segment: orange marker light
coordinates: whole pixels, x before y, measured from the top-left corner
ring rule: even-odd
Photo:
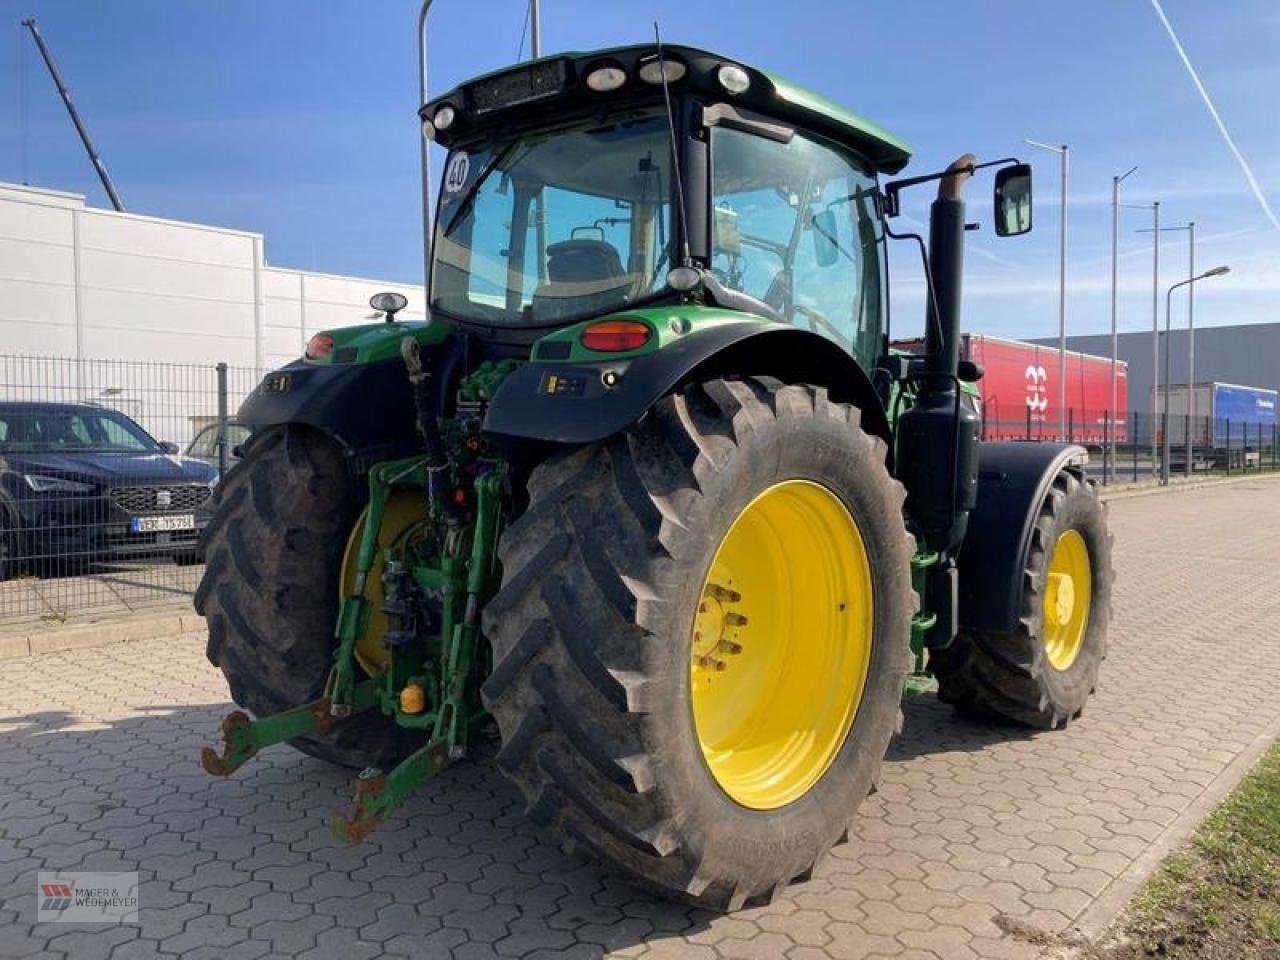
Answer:
[[[402,688],[400,695],[400,703],[401,709],[405,714],[421,714],[425,708],[425,692],[422,686],[416,683],[411,683]]]
[[[305,351],[305,357],[310,360],[317,360],[329,357],[334,347],[334,340],[331,335],[322,333],[314,335],[309,339]]]
[[[607,320],[587,326],[580,336],[580,342],[585,348],[600,352],[620,352],[638,349],[646,344],[652,336],[651,328],[643,322],[626,320]]]

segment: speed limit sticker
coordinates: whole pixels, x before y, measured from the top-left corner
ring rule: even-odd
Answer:
[[[452,156],[445,171],[444,182],[444,188],[447,193],[455,193],[462,189],[466,182],[469,172],[469,155],[464,152],[458,152]]]

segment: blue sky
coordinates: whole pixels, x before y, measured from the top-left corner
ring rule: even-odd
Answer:
[[[790,77],[850,106],[898,133],[918,150],[908,174],[938,168],[968,149],[989,158],[1018,153],[1036,164],[1036,230],[1028,238],[997,240],[988,227],[970,236],[965,327],[1004,336],[1048,336],[1057,332],[1057,157],[1022,145],[1026,137],[1072,145],[1069,323],[1072,332],[1101,332],[1109,327],[1110,177],[1137,164],[1124,189],[1126,202],[1161,200],[1164,225],[1198,224],[1197,266],[1230,263],[1233,274],[1197,286],[1196,325],[1280,320],[1280,231],[1263,214],[1147,0],[978,0],[965,4],[901,0],[893,4],[845,0],[698,2],[667,0],[544,0],[544,50],[582,49],[648,39],[657,18],[667,39],[706,46]],[[0,46],[0,179],[88,193],[91,204],[107,203],[19,18],[36,15],[127,206],[134,211],[264,232],[272,264],[408,281],[421,276],[414,0],[226,0],[216,3],[187,0],[16,0],[5,5],[8,38]],[[1164,8],[1267,197],[1280,209],[1280,57],[1280,5],[1271,0],[1164,0]],[[438,0],[433,18],[432,87],[437,90],[514,60],[521,39],[523,0]],[[1150,329],[1151,247],[1148,212],[1126,210],[1121,237],[1121,330]],[[919,330],[922,299],[916,259],[905,245],[894,254],[896,329],[905,336]],[[1162,242],[1162,286],[1187,276],[1186,233],[1169,233]],[[985,220],[989,179],[971,186],[972,216]],[[905,209],[908,218],[923,219],[928,194],[918,189]]]

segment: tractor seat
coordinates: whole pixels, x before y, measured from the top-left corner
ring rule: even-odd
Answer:
[[[579,238],[550,244],[546,247],[548,259],[547,270],[550,283],[578,283],[620,278],[625,275],[618,251],[610,244],[602,240]]]
[[[623,305],[632,278],[625,273],[618,250],[606,241],[584,238],[576,238],[547,245],[547,282],[538,287],[533,297],[533,312],[536,317],[553,320],[561,316],[597,311]]]

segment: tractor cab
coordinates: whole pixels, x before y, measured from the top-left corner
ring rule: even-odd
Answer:
[[[882,227],[877,201],[877,173],[901,169],[910,154],[905,144],[854,114],[797,87],[718,55],[686,47],[637,46],[544,59],[467,83],[422,108],[425,134],[449,150],[438,200],[429,291],[432,315],[458,325],[535,340],[553,328],[649,306],[696,301],[810,329],[831,339],[870,368],[881,348],[884,306]]]

